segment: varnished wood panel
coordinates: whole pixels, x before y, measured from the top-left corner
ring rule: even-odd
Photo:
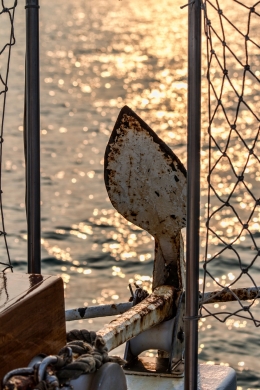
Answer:
[[[61,278],[49,276],[8,273],[0,273],[0,380],[9,371],[15,368],[27,366],[31,359],[36,355],[40,353],[51,354],[56,354],[66,343],[65,316],[63,282]]]

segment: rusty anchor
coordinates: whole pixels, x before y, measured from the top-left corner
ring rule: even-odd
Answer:
[[[186,226],[186,170],[180,160],[172,151],[153,131],[150,127],[129,108],[125,105],[120,113],[108,143],[105,154],[104,173],[106,187],[111,202],[118,212],[131,222],[150,233],[155,238],[155,256],[153,276],[153,289],[164,284],[173,286],[177,289],[183,289],[185,282],[185,266],[183,252],[183,242],[181,234],[181,229]]]
[[[139,355],[143,350],[152,348],[166,351],[170,357],[167,369],[174,376],[183,376],[183,355],[184,341],[183,324],[184,310],[183,293],[185,286],[185,264],[181,229],[186,226],[186,170],[180,160],[172,151],[136,113],[125,105],[120,112],[107,146],[105,154],[104,173],[106,187],[111,202],[117,211],[129,221],[147,231],[155,238],[155,254],[153,274],[153,293],[164,287],[172,290],[172,307],[166,314],[164,309],[164,319],[171,319],[141,333],[144,328],[140,328],[139,336],[130,340],[127,345],[126,357],[128,361]],[[145,309],[148,303],[144,299],[143,304]],[[141,308],[137,307],[129,310],[138,310]]]
[[[129,302],[113,305],[107,305],[66,311],[66,320],[122,314],[96,333],[106,340],[108,351],[128,341],[125,356],[129,363],[128,371],[133,370],[141,371],[152,375],[174,376],[179,377],[183,375],[185,284],[185,264],[181,229],[186,223],[186,170],[178,158],[160,138],[129,107],[124,107],[120,113],[106,148],[104,170],[105,182],[109,197],[116,210],[129,221],[148,231],[155,238],[155,255],[153,275],[153,290],[152,294],[134,306]],[[226,301],[254,299],[260,298],[259,287],[255,286],[251,288],[233,289],[227,286],[224,290],[200,293],[199,298],[200,305]],[[159,358],[152,362],[139,357],[141,352],[148,349],[159,349]]]

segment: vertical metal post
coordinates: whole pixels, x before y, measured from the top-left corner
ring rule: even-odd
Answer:
[[[38,0],[26,0],[26,72],[25,109],[25,127],[26,149],[26,182],[27,192],[26,197],[28,234],[28,272],[41,274],[41,241],[40,208],[40,130],[39,75],[39,7]]]
[[[188,190],[187,213],[187,259],[186,264],[187,268],[186,281],[186,296],[185,349],[185,390],[197,390],[198,360],[198,323],[197,319],[198,311],[198,290],[199,268],[199,254],[200,200],[200,158],[201,100],[201,0],[196,0],[191,2],[188,8],[189,12],[188,23],[188,149],[187,153],[188,161]]]

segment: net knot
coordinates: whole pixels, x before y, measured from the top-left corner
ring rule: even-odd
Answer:
[[[245,71],[246,70],[250,70],[250,64],[249,66],[248,64],[244,66]]]
[[[225,48],[226,44],[226,41],[222,41],[222,44]]]
[[[248,272],[248,268],[242,268],[241,270],[243,274],[246,274]]]
[[[250,306],[244,306],[243,309],[245,311],[249,311],[250,310]]]
[[[244,224],[243,227],[244,229],[248,229],[249,226],[248,223]]]
[[[241,181],[245,180],[244,179],[244,176],[242,175],[240,176],[238,176],[238,180]]]
[[[236,124],[232,124],[234,125],[231,125],[231,129],[234,130],[236,129]]]
[[[260,205],[260,199],[256,200],[256,206],[259,205]]]
[[[219,15],[223,15],[223,11],[220,9],[218,9],[218,13]]]
[[[186,316],[184,317],[184,321],[197,321],[202,317],[200,315],[196,315],[194,316]]]
[[[250,37],[247,35],[245,35],[245,37],[246,41],[250,40]]]
[[[228,70],[226,69],[224,69],[223,72],[224,75],[228,75]]]
[[[239,102],[242,102],[243,100],[243,96],[241,96],[243,95],[239,96]]]
[[[255,11],[255,7],[251,7],[250,10],[251,13],[254,13]]]

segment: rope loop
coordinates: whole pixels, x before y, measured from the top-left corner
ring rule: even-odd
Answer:
[[[56,373],[58,379],[63,383],[69,380],[78,378],[80,375],[94,372],[107,362],[115,362],[121,365],[125,365],[126,361],[116,356],[109,356],[105,342],[103,338],[92,331],[84,330],[86,329],[78,330],[75,329],[67,333],[67,343],[66,347],[62,348],[57,356],[63,356],[67,348],[71,349],[73,356],[73,361],[68,361],[61,367],[59,364],[59,369]]]

